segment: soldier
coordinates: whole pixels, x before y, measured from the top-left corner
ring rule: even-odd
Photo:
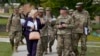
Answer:
[[[23,11],[23,6],[20,6],[19,10],[20,16],[21,19],[25,19],[25,17]],[[23,44],[24,44],[24,41],[23,40],[25,36],[24,35],[24,29],[22,25],[22,35],[20,43]]]
[[[75,27],[74,34],[75,32],[75,37],[73,39],[73,51],[75,52],[76,56],[80,55],[79,54],[78,49],[78,43],[80,39],[81,41],[81,51],[80,56],[85,56],[87,48],[86,45],[87,39],[87,35],[85,35],[84,27],[87,26],[91,25],[90,24],[89,20],[90,22],[90,16],[88,12],[89,11],[84,10],[83,8],[83,4],[84,3],[80,2],[76,4],[76,10],[74,11],[72,17],[73,15]]]
[[[56,21],[57,21],[56,24],[57,30],[58,28],[57,35],[58,35],[57,42],[57,52],[58,56],[62,56],[63,53],[63,56],[69,56],[71,51],[71,28],[75,27],[74,26],[73,23],[73,19],[69,14],[67,9],[65,8],[61,8],[60,11],[60,15]]]
[[[19,43],[21,39],[22,33],[22,27],[20,22],[19,9],[18,8],[14,8],[14,11],[12,15],[8,20],[7,27],[6,31],[9,32],[10,42],[11,45],[13,50],[17,52],[17,50]],[[14,40],[15,38],[15,42]]]
[[[48,44],[44,44],[47,43],[47,39],[46,38],[48,37],[44,37],[44,33],[45,34],[43,30],[41,30],[41,38],[38,42],[37,48],[37,52],[36,56],[43,56],[44,50],[45,52],[46,46]],[[38,18],[40,19],[41,23],[45,23],[44,14],[44,8],[43,7],[39,7],[38,10]]]
[[[46,23],[46,27],[45,27],[47,31],[46,30],[46,35],[45,35],[48,39],[47,38],[47,43],[46,52],[45,50],[46,54],[48,50],[47,49],[49,43],[49,52],[52,52],[52,47],[54,43],[55,38],[55,34],[54,23],[56,19],[55,16],[51,13],[51,9],[52,8],[48,7],[46,9],[45,17]]]
[[[73,9],[70,9],[69,12],[70,15],[72,15],[74,11]]]

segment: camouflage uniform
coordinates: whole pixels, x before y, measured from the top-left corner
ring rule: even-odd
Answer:
[[[47,50],[48,46],[49,43],[49,45],[50,49],[53,44],[52,40],[54,40],[54,31],[53,33],[54,30],[52,26],[51,27],[52,23],[52,22],[49,21],[53,18],[52,17],[46,16],[45,17],[45,22],[46,20],[45,27],[42,29],[43,33],[42,35],[47,38],[45,39],[46,41],[45,46],[46,44],[46,48],[45,52],[49,51]]]
[[[48,44],[49,39],[48,38],[52,36],[49,34],[53,34],[54,33],[50,31],[53,31],[51,27],[47,26],[50,24],[47,22],[45,24],[45,25],[41,30],[41,38],[38,42],[37,51],[37,55],[35,56],[43,56],[43,53],[46,52],[47,52]],[[44,18],[39,18],[42,19],[45,21],[46,21]],[[47,30],[50,29],[52,30]],[[49,33],[48,34],[48,32],[49,32]]]
[[[56,24],[58,25],[62,23],[60,22],[64,22],[66,24],[67,28],[59,29],[58,28],[57,35],[58,35],[57,42],[57,50],[58,56],[62,56],[63,53],[63,56],[69,56],[71,51],[71,28],[73,28],[74,27],[73,22],[73,18],[69,15],[65,16],[65,17],[60,15],[57,20]]]
[[[43,54],[45,51],[47,47],[47,42],[48,42],[47,38],[45,34],[46,34],[45,31],[45,30],[42,30],[44,29],[46,29],[44,28],[42,29],[41,29],[40,34],[41,32],[41,39],[38,41],[37,50],[36,56],[43,56]],[[39,7],[38,9],[39,13],[44,13],[43,7]],[[38,16],[38,17],[41,21],[45,21],[44,16],[42,17]]]
[[[41,32],[41,37],[39,41],[38,42],[37,48],[37,52],[36,56],[43,56],[44,50],[45,52],[47,45],[46,47],[47,43],[47,37],[44,36],[44,30],[39,31]],[[45,18],[40,18],[40,20],[43,19]]]
[[[49,52],[52,52],[52,47],[54,43],[56,36],[56,29],[54,27],[56,19],[55,16],[50,13],[50,15],[47,15],[46,13],[45,19],[47,20],[48,26],[48,37],[47,35],[48,39],[49,43],[48,41],[49,47]],[[49,7],[46,8],[47,13],[48,11],[51,12],[51,8]]]
[[[21,39],[22,33],[22,27],[20,21],[20,16],[15,14],[14,14],[8,19],[7,28],[9,32],[10,42],[12,46],[12,48],[16,49],[14,50],[17,51],[18,46]],[[15,38],[15,42],[14,40]]]
[[[79,55],[78,48],[78,43],[81,38],[81,55],[80,53],[81,56],[85,56],[86,51],[87,49],[86,44],[87,40],[87,36],[85,35],[83,29],[85,24],[86,26],[86,23],[89,27],[90,23],[89,20],[90,22],[90,17],[88,11],[84,10],[82,12],[78,12],[77,10],[73,12],[74,21],[75,27],[74,34],[75,32],[75,37],[73,39],[73,51],[75,52],[76,56],[78,56]]]

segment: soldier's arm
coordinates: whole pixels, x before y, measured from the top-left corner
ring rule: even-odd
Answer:
[[[72,15],[73,21],[74,26],[77,27],[78,27],[80,23],[78,19],[76,19],[75,15],[76,17],[76,13],[75,11]]]
[[[10,30],[11,22],[11,15],[8,19],[8,21],[6,27],[6,31],[9,31]]]
[[[65,25],[66,25],[66,28],[74,28],[75,26],[74,25],[74,21],[72,17],[71,18],[70,16],[69,21],[67,21]],[[69,22],[69,23],[68,24],[68,22]]]

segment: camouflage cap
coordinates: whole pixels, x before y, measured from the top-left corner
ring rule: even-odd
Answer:
[[[79,2],[75,5],[83,5],[83,2]]]
[[[38,7],[38,11],[40,12],[44,12],[44,8],[42,7]]]
[[[51,9],[50,7],[46,7],[46,11],[48,10],[52,10]]]
[[[66,7],[67,10],[69,10],[69,7]]]
[[[74,10],[75,9],[70,9],[69,12],[73,12]]]
[[[68,10],[68,7],[63,7],[61,8],[59,9],[61,10]]]
[[[83,6],[83,2],[79,2],[75,4],[77,5],[75,7],[77,8]]]
[[[77,8],[78,8],[81,6],[79,5],[74,6]]]

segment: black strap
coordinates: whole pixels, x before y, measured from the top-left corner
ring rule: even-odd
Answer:
[[[10,18],[11,19],[10,24],[12,24],[12,19],[14,15],[12,14]]]

